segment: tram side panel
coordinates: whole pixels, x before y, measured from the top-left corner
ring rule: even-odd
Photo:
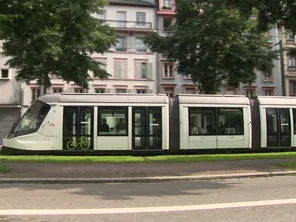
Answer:
[[[229,105],[221,107],[217,107],[217,119],[218,117],[217,126],[217,148],[222,149],[242,149],[251,148],[251,141],[252,137],[251,128],[251,114],[249,105]]]
[[[249,105],[234,106],[230,105],[222,105],[214,106],[210,105],[204,106],[190,106],[180,105],[180,148],[185,150],[188,149],[194,150],[203,149],[242,149],[251,148],[252,133],[251,130],[251,114]]]
[[[97,128],[96,143],[95,150],[105,151],[110,150],[108,151],[130,150],[130,137],[132,130],[132,124],[131,126],[132,118],[132,107],[129,107],[126,105],[122,106],[97,106],[98,112],[98,118],[97,116],[98,121],[95,125]]]

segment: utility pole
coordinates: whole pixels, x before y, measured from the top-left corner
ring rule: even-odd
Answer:
[[[279,41],[280,57],[281,71],[282,87],[282,92],[283,96],[286,96],[286,89],[285,74],[285,70],[283,56],[283,51],[282,40]]]

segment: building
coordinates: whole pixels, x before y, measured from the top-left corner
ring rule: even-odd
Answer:
[[[284,87],[286,95],[291,96],[296,96],[296,56],[290,56],[289,53],[289,48],[294,47],[296,47],[296,36],[293,36],[293,34],[281,28],[280,32],[280,36],[282,41],[283,52],[282,54],[283,58],[284,70],[283,68],[285,81],[284,82]]]
[[[107,52],[103,54],[91,54],[94,59],[103,63],[103,68],[113,76],[103,80],[94,78],[90,85],[90,89],[87,91],[72,83],[68,84],[60,79],[55,78],[51,78],[52,86],[48,93],[57,92],[82,93],[84,92],[95,93],[156,93],[156,87],[155,83],[156,73],[156,59],[155,54],[151,52],[143,42],[143,37],[151,32],[155,32],[155,15],[156,5],[153,0],[109,0],[109,4],[104,9],[103,13],[94,16],[103,20],[118,31],[119,35],[118,43]],[[26,109],[37,97],[41,95],[43,91],[33,80],[30,84],[23,84],[24,97],[23,104]]]
[[[222,94],[230,94],[245,95],[251,97],[258,95],[269,96],[283,96],[282,81],[282,75],[280,59],[278,59],[273,61],[274,67],[271,76],[264,75],[261,71],[255,70],[257,74],[257,78],[255,82],[251,84],[242,84],[239,88],[235,89],[235,88],[224,85],[221,91]],[[275,50],[279,50],[280,46],[278,29],[274,25],[269,31],[266,35],[269,39],[269,43],[271,48]]]
[[[21,84],[15,80],[16,70],[10,68],[5,64],[8,58],[3,55],[3,50],[0,44],[0,145],[2,144],[2,140],[5,134],[9,132],[14,123],[19,119],[21,112]]]
[[[157,77],[156,81],[157,89],[157,93],[165,93],[171,97],[177,94],[196,94],[196,85],[194,85],[190,77],[188,77],[181,75],[176,72],[176,67],[175,63],[170,62],[165,58],[163,58],[160,53],[156,53],[157,69]],[[168,27],[174,22],[175,16],[175,0],[158,0],[157,11],[157,16],[156,20],[157,28],[159,35],[165,37],[168,31]]]

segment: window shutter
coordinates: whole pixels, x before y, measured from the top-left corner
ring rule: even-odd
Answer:
[[[141,63],[137,62],[136,64],[136,68],[135,72],[136,70],[135,77],[136,79],[140,79],[141,77]]]
[[[121,62],[121,78],[126,78],[127,76],[127,68],[126,70],[127,66],[126,68],[127,64],[126,62]]]
[[[147,63],[147,77],[146,78],[151,80],[154,79],[153,74],[152,67],[152,63]]]
[[[125,38],[127,37],[123,38],[122,43],[122,47],[123,49],[127,49],[127,38]]]
[[[136,51],[137,47],[137,41],[135,37],[131,37],[130,40],[130,49],[127,51]]]
[[[120,78],[121,76],[121,62],[115,62],[115,72],[114,77],[116,78]]]
[[[141,66],[142,64],[141,69],[141,78],[146,79],[147,79],[147,63],[142,63]]]

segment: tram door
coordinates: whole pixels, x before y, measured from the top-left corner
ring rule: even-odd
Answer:
[[[291,128],[290,113],[290,109],[288,108],[267,108],[266,110],[267,132],[267,147],[290,147],[291,145]]]
[[[135,150],[162,150],[162,111],[161,107],[133,107],[132,114],[133,115],[132,122],[132,149]]]
[[[93,144],[93,107],[77,106],[64,106],[63,121],[63,150],[78,151],[85,151],[94,149]]]

